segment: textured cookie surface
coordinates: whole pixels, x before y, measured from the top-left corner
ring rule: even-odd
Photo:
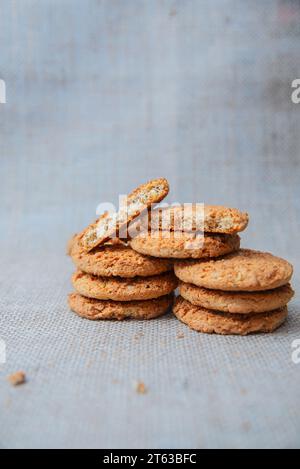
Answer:
[[[175,301],[173,311],[176,317],[191,328],[197,331],[207,333],[215,333],[224,335],[231,334],[245,335],[257,332],[271,332],[278,328],[283,323],[287,316],[287,306],[270,312],[245,315],[246,314],[232,314],[214,311],[198,306],[192,305],[191,303],[179,296]]]
[[[180,261],[175,263],[175,273],[182,281],[211,289],[216,289],[234,291],[256,291],[272,289],[287,284],[292,276],[293,268],[291,264],[285,260],[268,253],[246,249],[242,249],[236,252],[219,259],[205,260],[185,262]]]
[[[84,297],[76,293],[71,293],[68,298],[69,308],[80,316],[91,320],[112,319],[120,320],[127,319],[150,319],[155,318],[164,314],[168,311],[173,302],[174,295],[172,294],[155,299],[142,301],[135,301],[125,302],[98,300]]]
[[[158,231],[156,232],[142,233],[131,240],[130,243],[131,247],[142,254],[156,257],[171,258],[206,258],[220,256],[229,253],[238,249],[240,244],[240,237],[236,234],[232,235],[218,234],[188,233],[170,232]]]
[[[145,210],[165,198],[169,191],[169,186],[167,180],[162,178],[152,180],[147,183],[142,185],[137,188],[127,196],[127,203],[118,212],[112,213],[107,212],[100,216],[98,220],[86,229],[82,237],[82,243],[86,251],[89,251],[97,246],[102,244],[107,240],[114,237]]]
[[[103,276],[117,276],[130,278],[137,276],[151,276],[163,273],[172,269],[173,265],[172,261],[165,259],[157,259],[143,255],[133,250],[132,248],[121,243],[113,245],[106,245],[96,248],[90,252],[86,252],[80,241],[80,236],[75,236],[69,246],[69,253],[74,263],[80,270],[94,275]]]
[[[182,297],[194,305],[201,306],[208,309],[231,313],[245,314],[254,313],[260,313],[274,310],[283,307],[290,301],[293,296],[294,292],[289,284],[279,287],[275,289],[257,292],[233,292],[207,289],[203,287],[198,287],[189,283],[180,282],[179,287],[180,293]]]
[[[202,204],[186,204],[178,206],[173,206],[165,208],[158,208],[150,212],[148,216],[146,214],[142,219],[142,225],[147,227],[152,230],[175,231],[201,231],[215,233],[222,233],[233,234],[244,230],[247,226],[249,218],[247,213],[243,213],[237,209],[221,206]]]
[[[173,272],[163,274],[150,277],[137,277],[129,279],[114,277],[109,278],[105,277],[98,277],[79,271],[72,275],[72,282],[75,289],[78,293],[86,297],[104,300],[124,301],[143,300],[151,299],[166,295],[172,292],[177,287],[178,281]]]

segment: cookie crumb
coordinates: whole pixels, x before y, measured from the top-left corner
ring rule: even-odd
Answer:
[[[26,376],[24,372],[23,371],[19,371],[17,372],[12,374],[8,376],[8,380],[12,386],[18,386],[24,384],[26,381]]]
[[[179,332],[176,337],[178,339],[184,338],[185,337],[184,334],[185,333]]]
[[[242,423],[242,430],[246,433],[248,433],[251,429],[251,423],[248,421],[246,421]]]
[[[144,333],[142,332],[137,332],[133,337],[135,341],[137,341],[144,336]]]
[[[142,381],[140,381],[136,382],[136,384],[135,389],[138,394],[145,394],[147,393],[147,389],[145,385]]]

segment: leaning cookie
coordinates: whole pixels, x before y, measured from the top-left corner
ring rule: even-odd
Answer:
[[[201,231],[215,233],[220,233],[233,234],[245,230],[248,224],[249,218],[247,212],[242,212],[235,208],[214,205],[200,204],[185,204],[183,205],[173,206],[165,208],[158,208],[150,212],[141,218],[141,225],[151,230],[172,231],[182,231],[186,232],[193,231]]]
[[[178,278],[184,282],[211,289],[235,291],[256,291],[267,290],[279,287],[286,284],[290,281],[293,272],[293,268],[291,264],[285,260],[268,253],[256,251],[248,249],[240,249],[240,250],[219,259],[204,260],[185,262],[178,261],[175,265],[175,273]]]
[[[84,272],[100,276],[117,276],[129,278],[140,276],[144,277],[156,275],[169,271],[173,268],[173,262],[168,259],[157,259],[143,255],[135,251],[129,246],[120,243],[113,245],[105,245],[96,248],[90,252],[86,252],[80,241],[80,236],[78,235],[71,239],[69,249],[69,253],[74,263],[78,269]]]
[[[238,335],[246,335],[251,333],[264,332],[272,332],[280,326],[285,320],[287,316],[287,306],[267,313],[246,314],[232,314],[214,311],[198,306],[192,305],[191,303],[179,296],[175,301],[173,311],[176,317],[191,328],[199,332],[208,333],[213,333],[225,335],[237,334]]]
[[[143,300],[151,299],[166,295],[176,289],[178,281],[173,272],[163,274],[150,277],[137,277],[129,279],[124,278],[106,277],[98,277],[78,271],[72,277],[72,282],[75,289],[78,293],[86,297],[104,300],[124,301]]]
[[[87,319],[94,320],[116,319],[117,320],[131,319],[144,320],[158,317],[166,313],[172,305],[174,296],[173,294],[154,299],[143,301],[133,301],[125,302],[98,300],[84,297],[77,293],[73,293],[68,296],[68,301],[70,309],[82,317]]]
[[[183,282],[179,282],[179,287],[180,295],[194,305],[202,307],[211,310],[215,310],[223,312],[227,312],[233,314],[240,314],[261,313],[275,310],[283,307],[290,301],[294,294],[294,292],[289,284],[279,287],[275,289],[257,292],[233,292],[208,289]]]
[[[111,213],[107,212],[100,216],[98,220],[87,227],[82,236],[82,243],[86,251],[89,251],[102,244],[109,239],[116,236],[120,231],[122,232],[130,223],[144,211],[165,198],[169,191],[169,186],[168,181],[164,178],[160,178],[152,180],[145,184],[141,185],[128,195],[126,203],[118,212]]]
[[[206,258],[215,257],[227,254],[239,249],[240,243],[240,237],[236,234],[232,235],[220,234],[190,233],[182,233],[158,231],[156,232],[144,232],[138,235],[130,241],[130,246],[139,253],[155,257],[170,258]]]

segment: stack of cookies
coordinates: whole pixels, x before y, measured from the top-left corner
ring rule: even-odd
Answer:
[[[69,304],[71,309],[81,316],[91,319],[123,319],[127,318],[144,319],[150,319],[164,314],[172,304],[174,290],[177,286],[177,280],[173,272],[173,266],[170,261],[163,259],[155,259],[141,255],[134,251],[130,247],[120,243],[107,244],[96,248],[90,253],[83,250],[80,235],[76,235],[71,243],[69,252],[78,270],[72,275],[72,282],[76,293],[69,294]]]
[[[287,305],[294,293],[288,282],[291,278],[293,270],[292,266],[286,261],[271,254],[247,249],[242,249],[229,255],[215,259],[204,259],[196,261],[180,261],[175,263],[175,272],[180,281],[180,294],[175,303],[173,310],[178,319],[197,331],[209,333],[246,335],[255,332],[272,332],[282,324],[287,316]]]
[[[287,315],[287,304],[293,296],[293,291],[289,283],[293,270],[291,264],[284,260],[270,254],[246,249],[239,249],[240,239],[237,233],[245,229],[248,223],[248,215],[232,208],[206,205],[198,210],[197,204],[156,210],[151,213],[149,233],[142,232],[131,241],[131,247],[141,253],[157,257],[176,258],[174,267],[176,276],[180,279],[179,287],[180,295],[175,301],[173,311],[176,317],[195,330],[208,333],[231,334],[245,335],[254,332],[271,332],[283,323]]]
[[[90,319],[123,319],[127,318],[142,319],[149,319],[157,317],[167,312],[173,302],[173,291],[177,288],[178,281],[173,272],[173,263],[167,259],[157,259],[137,253],[113,233],[114,222],[118,215],[118,235],[121,228],[127,223],[126,218],[132,220],[144,209],[162,199],[168,191],[168,184],[164,179],[152,181],[146,185],[141,186],[128,197],[127,214],[122,211],[113,216],[105,214],[95,223],[91,225],[80,234],[73,237],[68,247],[68,252],[76,266],[77,270],[72,277],[72,282],[76,293],[69,294],[69,307],[80,316]]]
[[[174,291],[179,284],[180,294],[175,301],[173,311],[176,317],[194,330],[209,333],[245,335],[254,332],[271,332],[281,325],[287,316],[287,305],[294,293],[289,283],[294,268],[288,262],[271,254],[240,248],[239,233],[247,227],[249,215],[233,208],[200,204],[185,204],[152,210],[152,206],[160,201],[168,194],[169,186],[165,179],[159,178],[137,187],[126,199],[126,203],[115,213],[106,212],[80,234],[73,237],[69,246],[69,253],[78,269],[71,279],[76,292],[69,295],[69,307],[81,316],[91,319],[149,319],[165,314],[173,303]]]

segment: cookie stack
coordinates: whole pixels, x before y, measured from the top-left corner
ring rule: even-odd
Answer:
[[[255,332],[272,332],[282,324],[287,316],[287,305],[294,293],[288,282],[291,278],[293,270],[292,265],[285,260],[267,253],[246,249],[242,249],[229,255],[216,259],[192,261],[180,261],[175,263],[175,272],[180,281],[179,289],[180,294],[175,303],[173,310],[177,318],[195,330],[208,333],[244,335]]]
[[[246,249],[239,249],[240,241],[238,233],[246,228],[248,221],[248,215],[235,209],[218,206],[206,206],[197,213],[196,205],[186,207],[180,206],[155,210],[151,215],[151,229],[148,233],[142,232],[131,241],[131,247],[141,253],[157,257],[176,258],[174,267],[176,276],[180,279],[179,285],[180,295],[175,301],[173,311],[176,317],[195,330],[208,333],[231,334],[244,335],[253,332],[271,332],[281,325],[287,315],[287,304],[293,296],[293,291],[289,283],[293,270],[291,265],[286,261],[270,254]]]
[[[82,235],[75,235],[69,244],[69,253],[78,270],[72,275],[72,282],[76,293],[69,294],[69,307],[80,316],[90,319],[123,319],[127,318],[142,319],[149,319],[157,317],[167,312],[173,302],[173,291],[177,288],[178,281],[173,272],[173,263],[166,259],[156,259],[142,255],[134,251],[128,246],[118,241],[94,248],[90,253],[83,248]]]
[[[210,333],[245,335],[254,332],[271,332],[281,325],[287,316],[287,305],[294,293],[289,283],[294,268],[286,261],[267,253],[240,248],[239,233],[247,227],[248,215],[233,208],[200,204],[185,204],[152,210],[152,206],[162,200],[168,194],[169,186],[165,178],[159,178],[142,185],[129,194],[125,204],[115,213],[105,213],[80,234],[73,237],[69,246],[69,253],[78,269],[71,278],[76,292],[69,295],[69,307],[81,316],[90,319],[149,319],[165,314],[173,303],[174,291],[179,283],[180,294],[175,301],[173,312],[177,318],[195,330]]]
[[[90,319],[123,319],[127,318],[142,319],[150,319],[166,313],[173,302],[174,294],[178,281],[173,272],[173,263],[167,259],[155,259],[138,253],[119,238],[127,236],[127,228],[131,221],[135,220],[143,211],[147,211],[152,205],[159,202],[168,194],[169,188],[167,180],[163,178],[159,178],[142,185],[129,194],[118,212],[102,214],[96,222],[91,224],[80,235],[75,235],[69,244],[69,253],[78,270],[72,277],[72,282],[76,292],[69,295],[69,307],[80,316]]]

